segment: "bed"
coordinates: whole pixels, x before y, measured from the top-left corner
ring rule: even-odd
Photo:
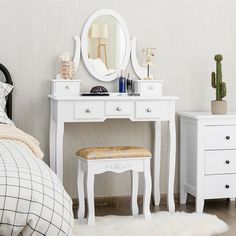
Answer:
[[[30,235],[35,236],[69,236],[72,234],[73,220],[72,203],[71,199],[64,189],[59,179],[42,160],[43,154],[40,149],[38,141],[33,137],[16,128],[14,124],[11,120],[12,116],[12,91],[6,90],[13,85],[11,77],[7,69],[0,63],[0,68],[6,80],[5,83],[0,82],[0,103],[5,101],[6,110],[5,117],[0,116],[0,236],[26,236]],[[2,94],[6,97],[1,99]]]

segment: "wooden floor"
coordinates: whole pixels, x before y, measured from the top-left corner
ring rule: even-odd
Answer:
[[[230,229],[227,233],[222,234],[222,236],[236,236],[236,207],[235,202],[231,202],[228,200],[216,200],[212,201],[206,201],[204,211],[205,213],[214,214],[218,216],[219,218],[223,220],[229,225]],[[96,208],[96,214],[97,216],[110,215],[129,215],[130,213],[130,209],[126,208],[116,208],[98,207],[100,208]],[[193,203],[188,203],[185,205],[180,205],[176,204],[176,211],[194,212],[195,208],[195,204]],[[162,206],[154,207],[154,206],[150,208],[152,212],[164,211],[168,210],[166,206]]]

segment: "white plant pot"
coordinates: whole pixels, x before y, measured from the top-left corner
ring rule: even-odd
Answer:
[[[212,101],[211,102],[211,110],[212,114],[218,114],[218,115],[222,114],[226,114],[227,112],[227,101],[218,101],[214,100]]]

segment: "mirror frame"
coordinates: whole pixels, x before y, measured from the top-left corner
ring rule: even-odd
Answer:
[[[101,81],[107,82],[115,80],[119,76],[120,72],[120,70],[124,70],[127,66],[129,62],[130,58],[131,49],[130,42],[130,36],[128,28],[126,23],[120,15],[116,12],[110,9],[103,9],[97,11],[89,17],[85,24],[82,32],[81,41],[81,49],[83,60],[87,69],[90,73],[92,76]],[[100,74],[96,72],[88,59],[88,36],[89,30],[94,21],[95,20],[99,17],[104,15],[107,16],[111,16],[115,18],[120,24],[124,32],[125,40],[125,49],[126,47],[124,58],[122,63],[115,73],[107,76],[103,75]]]

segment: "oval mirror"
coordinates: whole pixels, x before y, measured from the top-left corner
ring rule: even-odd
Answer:
[[[125,69],[128,64],[130,56],[130,37],[128,29],[126,24],[119,14],[111,10],[107,9],[103,9],[94,13],[87,21],[85,25],[83,30],[81,39],[82,55],[84,62],[88,70],[93,76],[99,80],[104,81],[111,81],[115,79],[119,76],[121,70]]]

